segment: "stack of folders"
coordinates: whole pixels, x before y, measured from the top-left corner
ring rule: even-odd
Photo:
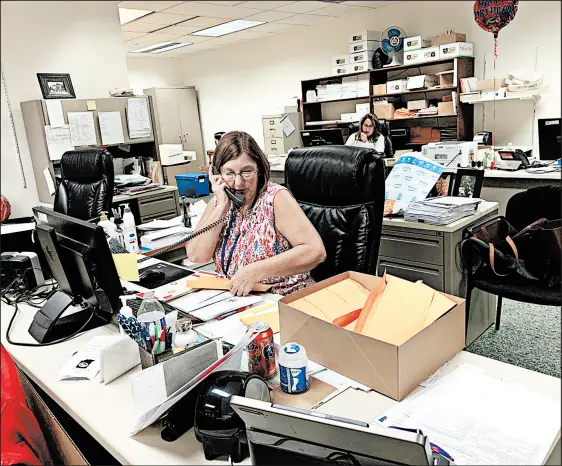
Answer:
[[[473,214],[477,209],[481,199],[473,198],[457,197],[447,196],[427,199],[410,204],[404,215],[405,221],[422,222],[434,225],[446,225]]]

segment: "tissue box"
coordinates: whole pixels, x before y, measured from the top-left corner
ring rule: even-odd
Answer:
[[[424,47],[430,47],[432,44],[430,38],[419,36],[409,37],[404,39],[404,51],[406,52],[420,49]]]
[[[421,62],[427,62],[437,60],[441,59],[440,58],[440,51],[439,47],[429,47],[427,48],[421,49]]]
[[[405,79],[400,79],[402,80],[398,80],[388,81],[386,85],[388,89],[386,89],[388,94],[405,92],[407,89],[407,80]]]
[[[458,42],[456,43],[451,43],[439,46],[440,52],[440,57],[443,59],[447,58],[462,57],[473,57],[473,43],[463,42]]]
[[[454,306],[421,330],[397,326],[403,321],[388,320],[387,326],[396,325],[396,333],[401,333],[398,344],[381,340],[349,330],[332,323],[351,309],[358,309],[364,296],[354,283],[341,284],[350,277],[369,292],[381,285],[384,278],[355,272],[346,272],[315,284],[282,299],[279,303],[281,345],[294,340],[304,346],[310,359],[326,367],[344,375],[398,401],[403,399],[430,375],[465,348],[465,300],[435,291],[434,299],[449,298]],[[338,309],[336,301],[332,298],[324,299],[318,293],[314,299],[311,295],[339,283],[338,294],[350,302],[349,309]],[[295,302],[302,298],[312,299],[329,313],[330,321],[312,305],[308,308]],[[413,305],[406,305],[399,310],[403,318],[407,314],[413,318],[419,310]],[[415,302],[410,297],[404,302]]]

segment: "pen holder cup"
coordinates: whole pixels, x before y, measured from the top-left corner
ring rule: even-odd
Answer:
[[[185,351],[173,353],[172,349],[165,350],[164,352],[157,354],[153,354],[140,346],[139,347],[139,351],[142,369],[148,368],[177,356],[182,355]]]

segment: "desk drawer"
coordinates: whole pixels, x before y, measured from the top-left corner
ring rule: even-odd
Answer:
[[[284,142],[283,138],[265,138],[265,153],[274,155],[277,154],[284,154],[285,152]]]
[[[444,272],[442,266],[435,266],[409,261],[397,261],[393,258],[380,256],[378,266],[378,275],[382,275],[385,270],[388,274],[412,281],[422,280],[427,285],[439,291],[444,291]]]
[[[262,121],[263,130],[264,138],[283,138],[283,132],[282,128],[281,117],[273,117],[271,118],[263,118]]]
[[[153,214],[145,215],[141,215],[140,220],[141,218],[141,224],[144,223],[150,222],[150,221],[158,219],[165,220],[174,218],[178,216],[175,210],[175,209],[172,211],[160,212]]]
[[[381,238],[379,255],[388,257],[429,264],[444,265],[443,238],[438,236],[428,236],[410,233],[406,235],[383,232]]]
[[[144,198],[141,200],[139,200],[139,213],[141,217],[144,217],[169,211],[176,211],[176,207],[175,196],[172,194],[167,194],[167,195],[158,197],[150,198]]]

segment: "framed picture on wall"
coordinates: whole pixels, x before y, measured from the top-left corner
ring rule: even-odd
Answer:
[[[38,73],[37,76],[44,99],[55,99],[76,98],[72,83],[69,74]]]
[[[460,197],[479,198],[480,196],[484,175],[484,170],[472,169],[465,169],[459,168],[456,172],[454,179],[452,193],[450,195]]]

